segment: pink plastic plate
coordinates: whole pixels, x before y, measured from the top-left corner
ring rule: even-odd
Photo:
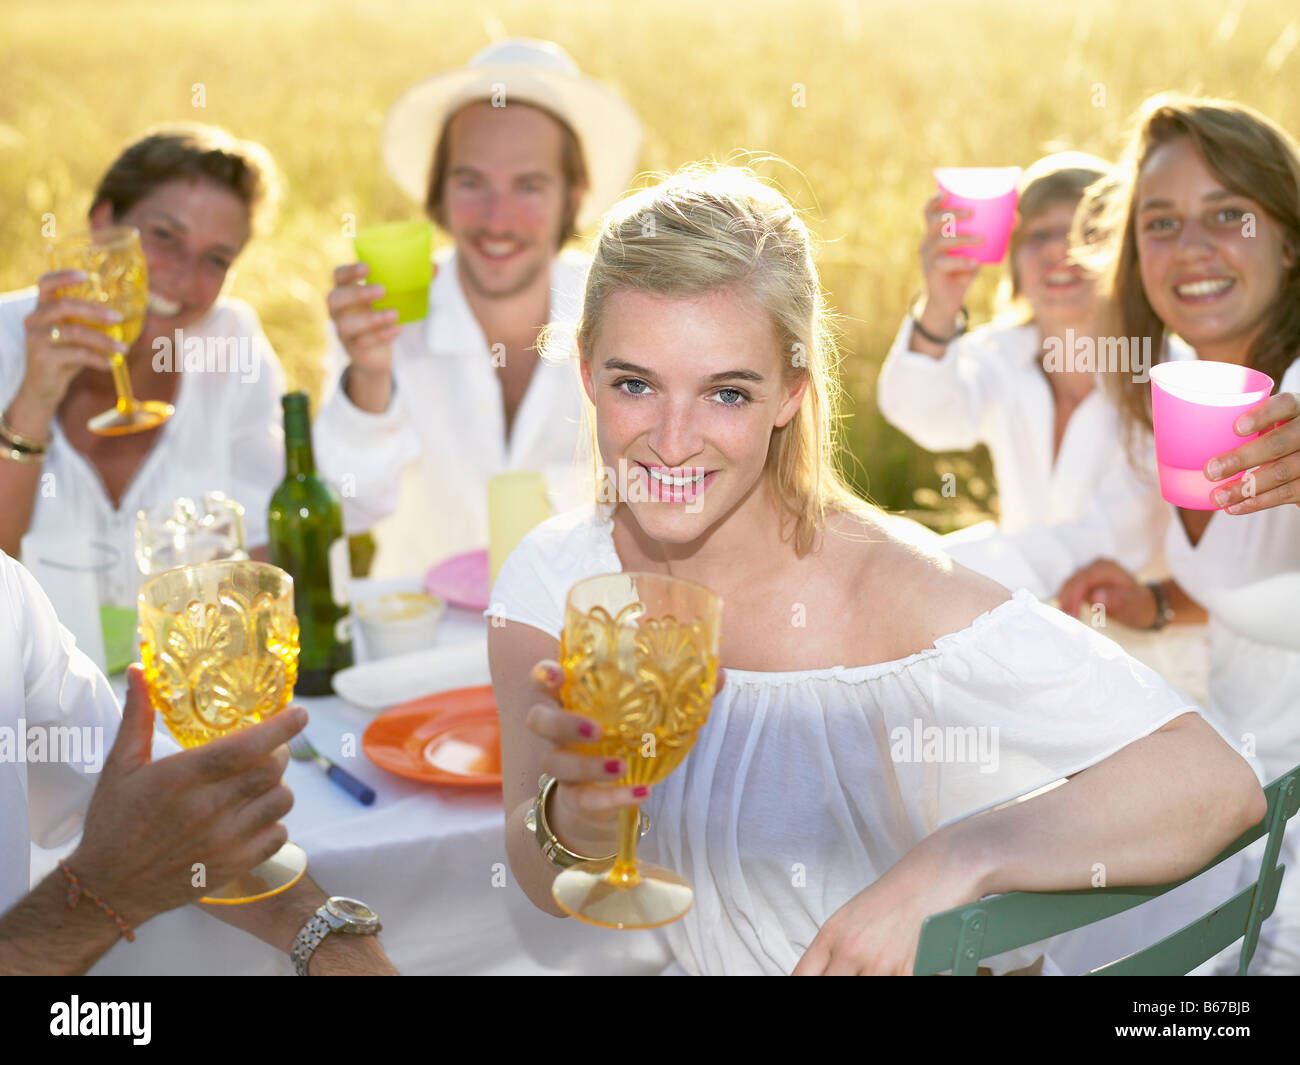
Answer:
[[[489,608],[489,573],[488,550],[482,549],[451,557],[431,569],[426,575],[425,587],[428,592],[457,607],[481,612]]]

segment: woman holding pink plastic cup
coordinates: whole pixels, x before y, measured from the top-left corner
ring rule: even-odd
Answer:
[[[1163,364],[1151,368],[1151,411],[1161,492],[1165,499],[1179,508],[1201,511],[1217,509],[1212,495],[1230,483],[1210,481],[1203,470],[1210,459],[1244,442],[1235,431],[1236,420],[1264,402],[1273,390],[1274,380],[1258,370],[1238,364],[1197,359]]]
[[[1273,780],[1300,762],[1300,506],[1300,447],[1300,146],[1273,122],[1247,107],[1222,101],[1166,96],[1145,103],[1129,153],[1125,183],[1103,224],[1112,236],[1108,307],[1115,334],[1160,337],[1172,331],[1192,346],[1208,381],[1175,380],[1186,372],[1172,365],[1152,370],[1153,386],[1118,374],[1109,378],[1127,426],[1139,437],[1150,432],[1154,412],[1158,461],[1179,474],[1165,479],[1166,496],[1175,502],[1164,546],[1172,580],[1144,586],[1113,560],[1101,559],[1075,574],[1060,591],[1063,610],[1086,602],[1105,604],[1108,615],[1131,624],[1153,626],[1210,617],[1209,709],[1225,723],[1226,738],[1256,760],[1264,780]],[[1300,973],[1300,878],[1286,878],[1274,916],[1265,925],[1253,972]],[[1245,410],[1217,426],[1178,421],[1198,398]],[[1300,861],[1300,834],[1288,834],[1280,860],[1293,870]],[[1271,397],[1260,379],[1265,375],[1278,385]]]
[[[1046,600],[1075,569],[1098,556],[1115,556],[1134,569],[1146,565],[1168,519],[1153,483],[1134,475],[1122,453],[1096,445],[1118,434],[1118,411],[1095,388],[1097,358],[1094,324],[1097,308],[1096,279],[1072,259],[1072,231],[1079,202],[1089,186],[1115,178],[1112,164],[1082,153],[1066,151],[1036,161],[1019,182],[1019,216],[1009,236],[1007,277],[1000,294],[1003,311],[995,322],[966,334],[963,302],[981,264],[974,258],[986,245],[969,246],[967,214],[942,191],[925,206],[927,229],[920,247],[924,294],[904,323],[881,370],[876,395],[886,420],[931,451],[968,450],[983,442],[990,450],[999,492],[1000,524],[984,523],[945,539],[942,548],[961,562],[1011,587],[1024,586]],[[953,179],[950,171],[936,171],[954,188],[975,191]],[[1069,536],[1056,534],[1061,525],[1070,525]]]

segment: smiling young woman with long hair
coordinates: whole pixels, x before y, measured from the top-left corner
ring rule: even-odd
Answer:
[[[1165,555],[1172,577],[1159,592],[1173,606],[1173,621],[1210,619],[1209,705],[1235,744],[1256,757],[1267,781],[1300,764],[1300,507],[1300,445],[1300,148],[1286,132],[1254,109],[1226,101],[1163,95],[1145,102],[1124,165],[1125,180],[1101,226],[1113,236],[1106,286],[1109,329],[1117,335],[1152,337],[1157,351],[1164,335],[1175,332],[1203,359],[1249,366],[1270,375],[1277,386],[1273,396],[1238,421],[1238,433],[1262,432],[1261,437],[1211,461],[1223,469],[1206,473],[1215,480],[1254,470],[1220,492],[1227,512],[1176,510],[1165,537]],[[1076,610],[1083,602],[1103,602],[1109,615],[1132,625],[1147,626],[1161,613],[1155,592],[1112,560],[1099,560],[1070,578],[1060,592],[1063,610]],[[1260,937],[1259,972],[1300,973],[1300,878],[1285,882],[1276,912]],[[1151,439],[1149,388],[1117,373],[1106,378],[1128,425],[1128,443]],[[1284,860],[1294,869],[1300,853],[1292,833]]]
[[[558,516],[535,529],[506,561],[493,592],[490,656],[502,724],[507,851],[516,879],[536,905],[558,915],[549,890],[557,872],[526,823],[543,771],[558,780],[545,813],[557,841],[574,853],[602,857],[615,850],[617,808],[641,804],[654,825],[640,849],[689,879],[697,896],[693,911],[666,930],[681,969],[696,973],[911,972],[921,922],[927,915],[998,891],[1086,887],[1095,861],[1105,862],[1110,883],[1154,883],[1190,873],[1264,813],[1262,794],[1249,768],[1171,688],[1073,619],[911,546],[897,524],[851,494],[836,473],[833,350],[826,340],[823,301],[806,228],[785,198],[744,170],[692,169],[627,199],[607,216],[598,239],[579,332],[581,370],[605,467],[629,469],[627,498]],[[558,707],[555,658],[568,587],[590,574],[648,570],[697,580],[723,597],[723,683],[691,754],[654,792],[609,785],[625,768],[569,749],[600,735],[598,725]],[[899,737],[932,727],[985,728],[995,739],[991,763],[908,752]],[[1042,952],[1027,951],[996,959],[993,969],[1013,969]],[[1072,779],[1028,801],[994,808],[1064,777]]]

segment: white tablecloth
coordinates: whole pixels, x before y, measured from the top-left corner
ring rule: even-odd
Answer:
[[[291,763],[285,774],[296,804],[285,820],[291,839],[307,851],[310,874],[327,893],[359,897],[379,913],[384,926],[381,938],[394,965],[404,974],[644,974],[661,972],[672,960],[660,932],[606,930],[539,912],[514,882],[505,854],[503,801],[498,790],[441,788],[394,776],[372,764],[361,750],[361,735],[374,716],[336,697],[295,699],[309,709],[308,739],[323,753],[369,784],[378,794],[373,806],[364,807],[309,763]],[[93,975],[292,974],[287,956],[192,906],[158,916],[137,931],[135,943],[119,942],[92,971]],[[439,629],[439,646],[485,639],[486,626],[480,615],[450,607]],[[416,587],[413,581],[358,582],[353,599]],[[45,875],[62,853],[33,850],[33,883]],[[355,754],[342,754],[349,739]]]

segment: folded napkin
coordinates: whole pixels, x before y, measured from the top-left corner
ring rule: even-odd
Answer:
[[[490,683],[486,635],[456,644],[360,664],[340,671],[333,678],[334,692],[351,703],[366,710],[380,710],[433,693]]]

